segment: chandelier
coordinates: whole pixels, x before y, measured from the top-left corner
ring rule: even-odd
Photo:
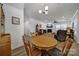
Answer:
[[[48,14],[48,6],[46,6],[45,5],[44,10],[40,10],[38,11],[40,15],[41,14]]]

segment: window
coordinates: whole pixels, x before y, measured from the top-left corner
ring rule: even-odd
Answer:
[[[63,30],[66,30],[67,26],[67,24],[66,23],[62,23],[60,24],[56,24],[56,30],[61,30],[59,29]]]
[[[59,30],[60,28],[60,24],[56,24],[56,30]]]
[[[61,24],[61,26],[60,26],[62,30],[66,30],[67,26],[67,24]]]

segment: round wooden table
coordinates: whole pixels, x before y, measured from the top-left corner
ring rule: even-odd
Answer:
[[[51,36],[49,35],[42,35],[38,36],[32,37],[32,41],[31,41],[33,45],[42,50],[47,50],[52,48],[56,48],[55,47],[57,44],[57,40]]]

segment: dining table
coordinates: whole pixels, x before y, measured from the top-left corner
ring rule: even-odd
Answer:
[[[45,34],[44,34],[32,37],[32,40],[31,41],[34,46],[42,51],[42,54],[44,54],[43,50],[44,51],[49,51],[47,50],[55,48],[57,44],[57,40],[52,36],[52,34],[47,33]]]

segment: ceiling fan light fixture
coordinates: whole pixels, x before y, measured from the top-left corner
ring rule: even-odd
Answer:
[[[45,10],[48,10],[48,6],[45,6]]]
[[[44,10],[40,10],[38,11],[40,15],[41,14],[48,14],[48,6],[43,7],[46,8]]]
[[[48,14],[48,11],[45,11],[45,14]]]
[[[42,12],[42,10],[41,10],[38,11],[40,15]]]

